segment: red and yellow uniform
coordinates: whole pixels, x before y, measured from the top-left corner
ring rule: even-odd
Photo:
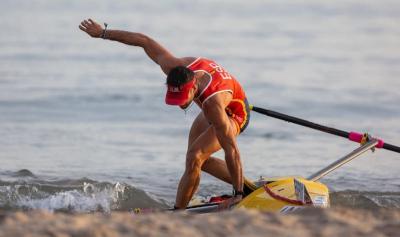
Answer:
[[[198,58],[187,67],[195,72],[201,71],[209,75],[211,79],[207,86],[200,93],[197,98],[200,103],[200,107],[206,101],[213,96],[218,93],[227,92],[231,93],[233,97],[231,102],[226,108],[227,115],[233,118],[241,132],[246,128],[249,122],[250,115],[249,106],[243,89],[236,79],[223,68],[211,60],[203,58]]]

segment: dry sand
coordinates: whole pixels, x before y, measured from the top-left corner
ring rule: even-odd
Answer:
[[[265,213],[253,210],[237,210],[219,213],[195,215],[182,212],[178,213],[153,213],[147,214],[119,213],[115,212],[109,215],[99,213],[91,214],[75,214],[53,213],[42,211],[0,213],[0,236],[33,236],[43,237],[50,236],[64,237],[69,236],[83,237],[102,236],[187,236],[193,237],[202,236],[210,237],[215,236],[295,236],[299,237],[304,236],[400,236],[400,210],[373,210],[325,209],[313,209],[309,208],[295,213],[285,215],[281,214]]]

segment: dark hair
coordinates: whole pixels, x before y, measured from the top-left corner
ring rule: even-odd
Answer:
[[[194,78],[194,72],[190,69],[184,66],[177,66],[170,71],[167,77],[166,84],[172,86],[180,86],[190,81]]]

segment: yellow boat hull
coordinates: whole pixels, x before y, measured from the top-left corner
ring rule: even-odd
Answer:
[[[247,196],[233,208],[238,208],[255,209],[263,211],[286,213],[305,207],[310,206],[325,208],[329,206],[329,189],[323,184],[318,182],[307,180],[301,177],[284,177],[280,178],[261,179],[255,182],[250,181],[246,179],[245,182],[244,189]],[[205,213],[222,211],[227,210],[219,206],[224,201],[220,199],[216,201],[211,199],[207,202],[197,202],[194,199],[186,210],[191,212],[200,213]],[[224,195],[227,199],[230,195]]]
[[[322,183],[310,181],[300,177],[281,177],[283,178],[269,179],[263,179],[257,182],[258,184],[250,183],[246,180],[246,184],[255,190],[245,197],[235,208],[243,208],[256,209],[264,211],[277,212],[285,212],[292,211],[301,207],[310,206],[323,207],[321,208],[329,207],[329,191],[326,185],[322,184]]]

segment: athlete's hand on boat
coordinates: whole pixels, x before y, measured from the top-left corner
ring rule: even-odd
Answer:
[[[218,205],[218,209],[220,210],[224,210],[232,208],[234,206],[239,203],[243,199],[242,195],[236,195],[238,196],[234,196],[224,201],[220,204]]]
[[[87,19],[87,20],[82,21],[80,25],[79,26],[80,29],[88,34],[92,37],[96,38],[100,38],[103,32],[103,29],[101,25],[91,19]]]

